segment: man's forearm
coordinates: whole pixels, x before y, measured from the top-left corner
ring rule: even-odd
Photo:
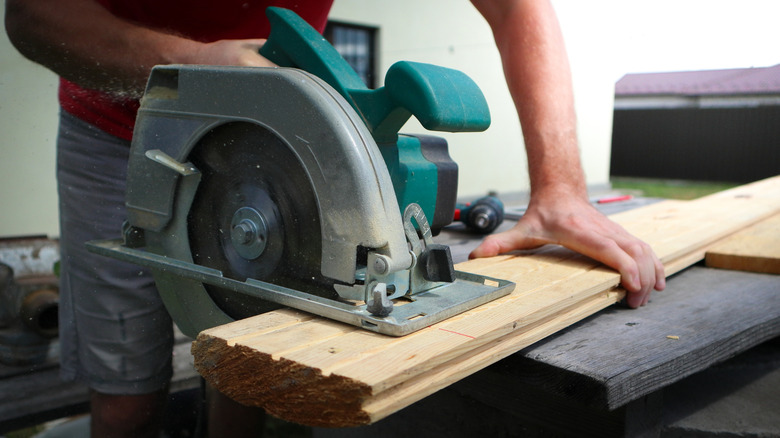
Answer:
[[[587,196],[579,157],[570,70],[562,36],[555,14],[548,0],[526,0],[501,2],[474,0],[475,5],[490,23],[502,59],[506,80],[517,109],[523,132],[528,158],[532,195],[547,195],[548,191],[566,190],[571,194]]]
[[[171,54],[186,52],[187,46],[198,43],[183,38],[139,26],[116,17],[93,0],[6,0],[6,28],[12,42],[24,56],[47,67],[59,75],[83,86],[108,91],[140,95],[150,71],[154,65],[175,62]]]
[[[629,291],[627,302],[632,308],[647,304],[652,289],[662,290],[665,286],[664,267],[649,246],[600,213],[588,203],[585,181],[579,158],[570,69],[557,20],[549,0],[472,0],[491,25],[502,59],[508,85],[516,106],[523,130],[528,158],[531,183],[531,199],[525,215],[508,231],[490,236],[471,253],[473,257],[490,256],[515,250],[533,248],[550,243],[562,245],[602,262],[620,272],[622,285]]]

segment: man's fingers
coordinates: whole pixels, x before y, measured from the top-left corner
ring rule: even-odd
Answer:
[[[276,65],[266,58],[259,54],[259,50],[267,40],[264,39],[247,39],[243,40],[221,40],[209,43],[203,44],[200,49],[191,55],[191,59],[187,60],[186,63],[193,64],[218,65],[230,65],[252,67],[275,67]]]
[[[500,245],[493,236],[489,236],[482,241],[479,246],[472,251],[469,255],[469,259],[479,258],[486,257],[491,257],[500,254]]]
[[[653,288],[658,291],[664,290],[666,285],[665,276],[665,269],[663,263],[656,257],[655,261],[656,279],[656,283]]]
[[[239,65],[254,67],[277,67],[277,65],[261,55],[260,55],[259,51],[267,40],[265,39],[251,39],[247,40],[243,40],[243,48],[247,51],[240,57]]]
[[[488,236],[483,240],[479,246],[470,253],[469,259],[485,257],[490,257],[515,250],[522,249],[528,249],[537,247],[547,243],[531,237],[528,228],[524,222],[520,221],[512,228],[506,231]]]
[[[634,308],[646,305],[649,301],[653,289],[662,290],[665,286],[665,275],[663,266],[650,246],[627,233],[621,233],[621,236],[617,238],[619,247],[634,261],[633,265],[627,267],[626,271],[619,269],[623,277],[625,271],[629,275],[636,275],[637,282],[622,280],[623,286],[628,290],[627,303],[630,307]]]

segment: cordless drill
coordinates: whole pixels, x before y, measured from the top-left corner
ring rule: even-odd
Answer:
[[[486,196],[467,204],[456,204],[454,220],[463,222],[469,230],[479,234],[488,234],[492,232],[502,223],[504,216],[504,207],[502,202],[495,196]]]

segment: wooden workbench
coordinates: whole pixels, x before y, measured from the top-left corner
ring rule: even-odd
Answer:
[[[579,436],[622,436],[644,431],[652,436],[659,426],[664,387],[780,334],[780,276],[708,269],[696,266],[669,279],[667,291],[654,294],[651,305],[635,311],[614,306],[495,364],[371,426],[334,430],[315,429],[316,436],[397,436],[406,432],[425,430],[428,436],[474,436],[474,426],[483,436],[515,436],[530,427],[549,433],[573,433]],[[86,389],[77,385],[66,385],[58,382],[56,364],[51,363],[21,373],[0,375],[0,433],[70,414],[86,410]],[[443,231],[437,240],[451,245],[456,262],[463,260],[480,239],[456,229]],[[183,340],[177,347],[178,380],[181,388],[197,386],[197,379],[186,351],[189,343]]]

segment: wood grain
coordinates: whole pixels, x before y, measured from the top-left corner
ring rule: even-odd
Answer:
[[[741,231],[706,251],[705,263],[710,267],[763,273],[780,274],[780,215],[775,215]]]
[[[372,423],[428,395],[620,300],[624,293],[618,288],[619,274],[588,258],[557,246],[547,246],[535,251],[524,251],[491,258],[474,260],[459,264],[456,269],[507,279],[517,284],[512,294],[402,338],[388,337],[291,310],[275,311],[204,331],[197,337],[192,349],[197,370],[211,383],[227,395],[244,404],[263,407],[275,416],[291,421],[316,426],[341,427]],[[703,258],[705,250],[715,242],[780,211],[780,176],[691,201],[681,202],[667,201],[613,216],[614,220],[650,244],[667,268],[667,275]]]

